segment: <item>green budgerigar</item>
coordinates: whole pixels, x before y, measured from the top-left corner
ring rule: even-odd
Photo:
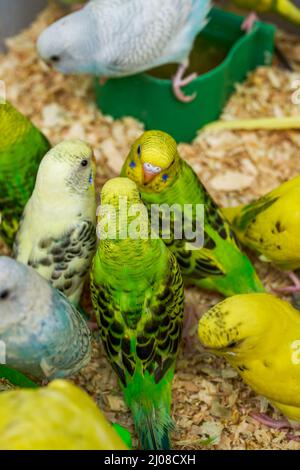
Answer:
[[[169,238],[164,239],[165,243],[175,254],[186,284],[196,285],[205,289],[218,291],[224,295],[229,296],[240,293],[262,292],[264,289],[249,259],[240,250],[234,235],[218,207],[187,162],[180,157],[175,140],[166,133],[159,131],[147,131],[134,143],[122,170],[122,176],[126,176],[131,179],[137,184],[143,200],[150,210],[154,204],[159,205],[163,204],[170,208],[175,204],[181,206],[182,216],[186,217],[184,205],[192,205],[192,212],[186,216],[192,219],[190,226],[196,227],[197,205],[204,205],[203,242],[203,247],[191,247],[191,240],[187,239],[183,231],[181,238],[173,235],[176,218],[174,213]]]
[[[30,197],[35,184],[35,180],[40,161],[50,148],[50,144],[44,135],[24,116],[13,107],[9,102],[0,104],[0,211],[1,215],[0,236],[10,246],[12,245],[24,207]]]
[[[182,332],[184,294],[181,273],[174,256],[160,238],[150,238],[147,211],[141,200],[135,183],[126,178],[115,178],[105,183],[101,195],[101,207],[108,210],[101,210],[98,220],[98,234],[100,241],[91,272],[91,294],[103,344],[111,365],[117,374],[124,394],[125,400],[132,412],[136,430],[143,449],[170,449],[170,435],[173,425],[170,415],[171,401],[171,385],[174,374],[174,369]],[[107,230],[107,221],[117,221],[115,234]],[[133,207],[138,207],[139,216],[133,214]],[[106,227],[105,236],[99,226]]]

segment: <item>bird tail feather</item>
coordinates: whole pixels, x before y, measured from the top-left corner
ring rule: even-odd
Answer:
[[[156,408],[151,404],[146,405],[143,403],[135,403],[133,406],[133,413],[136,431],[138,435],[141,445],[144,450],[171,450],[170,432],[174,429],[174,424],[167,409],[164,407]]]

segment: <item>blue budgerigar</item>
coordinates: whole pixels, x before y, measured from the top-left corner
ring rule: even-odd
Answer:
[[[37,45],[40,56],[47,62],[63,73],[89,73],[108,78],[129,76],[168,63],[176,63],[180,64],[178,71],[173,78],[173,88],[175,95],[179,100],[188,102],[192,100],[195,96],[185,96],[181,88],[196,79],[196,73],[183,77],[189,62],[189,57],[195,38],[207,23],[207,18],[211,5],[211,0],[91,0],[84,8],[69,15],[59,20],[47,28],[39,37]]]
[[[53,287],[32,268],[7,257],[0,257],[0,336],[1,346],[5,345],[5,361],[6,365],[24,373],[40,379],[50,379],[67,377],[73,375],[89,362],[91,353],[91,339],[89,329],[81,315],[69,302],[66,297]]]

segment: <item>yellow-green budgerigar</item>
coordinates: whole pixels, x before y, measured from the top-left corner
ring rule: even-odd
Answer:
[[[236,234],[242,243],[259,252],[266,261],[271,261],[283,270],[292,271],[296,270],[300,268],[300,194],[300,175],[281,185],[269,193],[257,200],[247,205],[223,209],[224,214],[231,224]],[[284,288],[287,292],[295,292],[300,290],[300,284],[295,274],[290,273],[290,276],[295,284],[295,286]]]
[[[201,319],[199,323],[199,338],[204,347],[226,358],[251,388],[268,399],[271,403],[283,413],[292,425],[300,427],[300,313],[287,302],[269,294],[262,293],[260,294],[251,294],[239,295],[226,299],[209,310]],[[259,420],[270,426],[286,428],[290,424],[285,420],[275,422],[265,415],[256,416]]]
[[[150,211],[153,204],[165,204],[170,208],[175,204],[179,205],[184,215],[184,206],[190,204],[195,210],[197,205],[204,205],[204,244],[202,248],[195,249],[187,238],[185,232],[182,232],[182,238],[174,236],[175,231],[176,215],[171,213],[174,222],[171,228],[171,236],[163,240],[175,254],[186,284],[193,284],[206,289],[219,291],[226,296],[242,293],[259,292],[264,290],[262,285],[249,259],[240,250],[233,233],[218,207],[206,190],[191,167],[180,157],[175,140],[166,133],[159,131],[147,131],[135,142],[123,167],[121,174],[135,181],[143,199]],[[197,220],[197,212],[193,209],[191,225],[195,227]]]
[[[12,246],[15,235],[18,228],[19,220],[26,204],[31,195],[34,185],[40,161],[50,148],[50,144],[46,138],[30,121],[13,107],[9,102],[4,103],[0,103],[0,212],[1,216],[0,231],[0,235],[9,246]]]
[[[95,175],[95,166],[91,147],[80,140],[68,140],[59,144],[49,151],[43,159],[40,165],[33,193],[25,208],[14,248],[14,254],[17,260],[31,266],[35,269],[55,287],[64,293],[72,303],[78,304],[96,247],[96,201],[94,181]]]
[[[132,412],[136,431],[143,449],[170,449],[170,435],[173,425],[170,414],[171,404],[171,385],[182,332],[184,295],[182,278],[175,257],[158,237],[150,238],[147,211],[141,200],[135,183],[126,178],[116,178],[107,182],[102,189],[101,198],[102,209],[110,206],[110,210],[100,212],[98,224],[107,230],[99,232],[100,240],[98,249],[94,259],[91,275],[91,294],[103,344],[110,362],[117,375],[127,403]],[[117,221],[115,232],[109,233],[107,223]]]
[[[30,390],[18,390],[2,392],[0,396],[0,450],[128,450],[128,448],[91,398],[78,387],[65,380],[55,380],[46,387]]]
[[[300,25],[300,10],[292,1],[288,0],[232,0],[237,6],[243,8],[255,11],[255,12],[260,13],[274,12],[280,15],[291,22],[297,24],[295,25]]]

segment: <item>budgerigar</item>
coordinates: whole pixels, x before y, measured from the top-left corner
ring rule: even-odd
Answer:
[[[247,205],[223,209],[224,214],[231,224],[241,242],[251,248],[259,252],[262,256],[263,260],[272,262],[282,269],[290,272],[289,274],[295,285],[281,290],[289,292],[295,292],[300,291],[300,282],[292,271],[300,269],[300,241],[299,237],[300,229],[300,175],[281,185],[266,195],[255,201]]]
[[[211,0],[92,0],[81,10],[59,20],[44,31],[38,39],[37,47],[41,58],[50,63],[62,73],[89,73],[108,78],[120,77],[133,75],[167,63],[176,63],[180,64],[177,74],[173,79],[173,89],[176,97],[182,101],[191,101],[195,96],[185,96],[181,88],[196,79],[196,73],[184,78],[194,41],[198,33],[203,29],[207,22],[207,16],[211,7]]]
[[[73,375],[89,362],[91,353],[91,340],[89,330],[85,321],[80,314],[59,291],[55,289],[33,269],[8,257],[0,257],[0,341],[5,344],[5,364],[23,373],[42,379],[51,379]]]
[[[225,357],[251,387],[259,394],[264,396],[287,417],[291,424],[300,427],[300,314],[289,303],[269,294],[261,294],[254,294],[238,295],[225,300],[212,308],[202,317],[199,323],[199,335],[201,343],[218,355]],[[266,416],[254,415],[261,421],[272,426],[285,428],[290,426],[287,421],[275,422]]]
[[[55,287],[64,293],[73,304],[78,304],[96,247],[96,201],[94,181],[95,167],[92,150],[89,145],[79,140],[68,140],[59,144],[49,151],[43,159],[40,165],[34,190],[31,197],[26,206],[17,236],[14,251],[17,260],[33,267]]]
[[[288,0],[232,0],[234,4],[235,4],[239,7],[247,9],[252,10],[258,13],[264,13],[273,12],[277,13],[289,21],[296,24],[296,25],[300,25],[300,10],[294,5],[292,1]]]
[[[175,239],[173,224],[170,238],[164,240],[167,245],[175,254],[185,280],[187,284],[193,284],[206,289],[219,291],[226,296],[242,293],[259,292],[264,290],[262,285],[249,259],[240,250],[229,226],[218,207],[208,193],[190,166],[179,155],[175,140],[167,134],[160,131],[147,131],[135,142],[123,167],[122,174],[136,182],[143,200],[147,204],[149,212],[153,204],[167,204],[170,208],[175,204],[179,204],[184,214],[184,204],[191,204],[195,208],[198,203],[204,205],[204,247],[199,249],[191,248],[190,243],[185,237],[185,232],[182,233],[182,239]],[[196,212],[193,210],[192,225],[195,225]]]
[[[101,339],[111,364],[117,374],[124,394],[125,400],[132,412],[136,430],[143,449],[170,449],[170,432],[173,423],[170,416],[171,400],[171,386],[181,335],[183,319],[183,283],[178,265],[174,256],[159,238],[149,238],[148,233],[148,217],[146,207],[142,204],[136,184],[126,178],[117,178],[107,182],[102,189],[101,198],[102,207],[110,204],[111,212],[100,213],[99,224],[105,226],[107,218],[110,222],[117,220],[116,232],[106,237],[100,236],[100,243],[94,260],[91,275],[91,286],[92,300],[100,330]],[[138,221],[133,210],[136,204],[140,213]],[[136,225],[136,231],[131,235],[130,229]]]
[[[33,390],[17,390],[0,393],[0,450],[127,450],[127,447],[90,397],[80,388],[65,380],[55,380],[46,387]]]
[[[39,164],[42,158],[50,148],[49,142],[33,124],[24,116],[15,109],[9,102],[4,103],[0,103],[0,212],[1,216],[0,231],[0,235],[9,246],[12,246],[21,215],[34,187],[35,180]]]

